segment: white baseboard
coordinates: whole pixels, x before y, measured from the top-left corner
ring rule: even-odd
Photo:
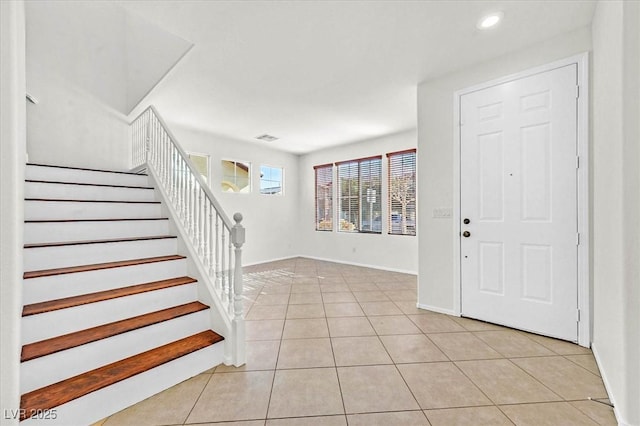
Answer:
[[[625,421],[621,416],[617,407],[615,396],[612,394],[610,383],[606,374],[606,371],[602,368],[602,364],[600,358],[598,349],[596,344],[592,341],[591,347],[595,360],[599,370],[608,396],[610,401],[613,406],[613,411],[619,426],[634,426],[630,423]]]
[[[386,271],[402,273],[417,276],[417,272],[394,268],[382,267],[378,265],[374,265],[355,262],[351,262],[340,260],[319,257],[302,255],[294,257],[298,257],[310,259],[322,261],[332,262],[342,264],[355,266],[364,267]]]
[[[293,259],[297,258],[302,256],[295,255],[291,255],[293,256],[289,256],[264,260],[248,263],[243,263],[243,267],[258,265],[266,263],[274,262]]]
[[[438,313],[440,313],[453,316],[460,317],[459,313],[458,315],[454,310],[449,309],[445,309],[438,307],[425,304],[419,304],[418,302],[417,307],[420,309],[422,309]]]

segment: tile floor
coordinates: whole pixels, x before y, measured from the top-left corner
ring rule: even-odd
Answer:
[[[163,425],[206,424],[248,426],[337,425],[616,425],[611,407],[599,402],[589,401],[588,397],[607,402],[607,395],[591,351],[576,345],[464,318],[458,318],[416,309],[416,280],[415,276],[300,258],[248,267],[245,272],[245,297],[248,361],[242,368],[219,366],[107,418],[100,425]]]

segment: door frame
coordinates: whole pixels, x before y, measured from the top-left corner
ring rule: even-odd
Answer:
[[[577,105],[577,154],[579,158],[579,166],[577,170],[577,219],[579,239],[577,258],[577,274],[578,278],[576,319],[578,320],[578,344],[589,348],[591,341],[591,319],[590,252],[589,181],[590,171],[589,146],[589,54],[586,52],[550,63],[459,90],[454,93],[454,114],[453,180],[453,244],[454,314],[458,316],[462,315],[462,302],[460,218],[461,194],[461,168],[460,164],[461,142],[460,120],[461,122],[460,100],[463,95],[573,64],[577,65],[578,100]]]

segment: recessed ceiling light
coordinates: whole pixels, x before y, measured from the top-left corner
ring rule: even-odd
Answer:
[[[267,142],[271,142],[279,139],[280,138],[267,134],[262,134],[264,135],[257,136],[256,139],[262,140]]]
[[[485,16],[480,19],[477,24],[477,28],[482,30],[487,29],[494,27],[501,21],[504,16],[504,12],[496,12]]]

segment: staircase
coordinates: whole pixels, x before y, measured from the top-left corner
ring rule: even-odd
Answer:
[[[30,164],[26,168],[25,199],[25,227],[21,377],[21,419],[24,424],[90,424],[221,363],[225,358],[225,343],[222,337],[211,330],[213,311],[198,298],[198,281],[187,274],[189,259],[178,253],[179,242],[171,222],[165,214],[172,211],[157,200],[164,198],[149,183],[155,181],[146,175]]]

